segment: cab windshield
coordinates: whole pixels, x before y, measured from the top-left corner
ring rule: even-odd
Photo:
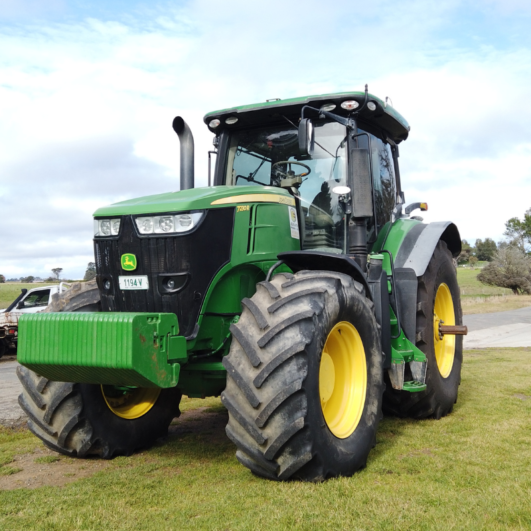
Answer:
[[[347,184],[347,132],[344,126],[335,122],[315,121],[314,126],[314,147],[311,155],[301,155],[299,151],[297,129],[291,125],[260,128],[235,132],[231,136],[227,160],[226,185],[236,185],[285,186],[294,179],[303,182],[297,187],[300,194],[304,233],[303,248],[332,248],[341,249],[343,229],[341,208],[338,204],[338,195],[331,192],[334,187]]]

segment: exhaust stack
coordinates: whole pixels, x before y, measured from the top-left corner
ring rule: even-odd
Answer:
[[[176,116],[173,121],[173,128],[180,140],[180,189],[183,190],[194,188],[194,142],[192,133],[188,125],[181,116]]]

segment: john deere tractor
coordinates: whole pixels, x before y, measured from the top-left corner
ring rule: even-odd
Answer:
[[[448,415],[456,402],[462,361],[462,316],[453,258],[461,252],[459,231],[451,221],[426,224],[412,212],[428,208],[422,202],[405,206],[398,164],[398,145],[407,138],[410,128],[400,113],[366,91],[330,94],[247,105],[208,113],[203,120],[214,136],[215,162],[209,187],[194,188],[194,145],[189,126],[178,116],[172,125],[180,139],[181,191],[115,203],[94,213],[96,282],[77,286],[55,297],[50,311],[20,318],[19,373],[24,389],[19,402],[29,418],[28,428],[53,450],[76,457],[130,454],[166,434],[169,423],[178,415],[180,398],[218,396],[228,411],[227,437],[235,444],[237,460],[258,476],[277,480],[298,479],[310,481],[350,475],[365,465],[383,412],[420,419]]]

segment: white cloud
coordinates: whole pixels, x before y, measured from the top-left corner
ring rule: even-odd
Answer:
[[[201,119],[210,110],[281,97],[349,90],[362,90],[365,82],[380,98],[388,95],[412,125],[410,139],[401,146],[402,177],[408,200],[429,200],[428,218],[456,220],[465,238],[501,237],[505,220],[531,207],[530,158],[531,112],[528,107],[531,54],[524,41],[513,49],[500,49],[496,43],[474,38],[467,42],[451,31],[464,3],[411,0],[397,4],[384,0],[371,4],[370,14],[359,3],[343,0],[331,6],[312,0],[301,6],[273,0],[265,7],[238,0],[220,2],[197,0],[180,7],[145,7],[141,17],[131,12],[115,20],[86,19],[68,22],[30,23],[4,26],[0,35],[0,113],[2,117],[0,131],[0,222],[16,245],[0,248],[0,267],[7,276],[38,273],[52,263],[81,277],[91,256],[92,212],[96,206],[132,197],[178,189],[179,145],[171,126],[172,118],[179,113],[191,124],[196,140],[196,184],[206,185],[207,155],[212,138]],[[0,8],[8,5],[14,14],[15,2],[0,2]],[[56,10],[66,6],[56,1]]]

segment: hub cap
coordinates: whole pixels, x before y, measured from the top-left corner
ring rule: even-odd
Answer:
[[[434,347],[436,360],[439,371],[443,378],[448,377],[451,372],[454,360],[455,350],[455,335],[447,334],[441,337],[439,333],[439,325],[443,323],[446,325],[455,325],[455,317],[453,301],[449,287],[443,283],[439,287],[436,294],[434,305]]]
[[[135,419],[144,415],[153,407],[161,392],[161,388],[140,388],[122,389],[102,384],[101,388],[103,396],[108,407],[116,415],[125,419]]]
[[[338,322],[330,332],[325,343],[321,358],[319,374],[319,389],[322,411],[326,422],[331,432],[337,437],[341,439],[349,437],[359,424],[365,403],[367,383],[367,369],[365,352],[361,338],[356,328],[350,322]]]

